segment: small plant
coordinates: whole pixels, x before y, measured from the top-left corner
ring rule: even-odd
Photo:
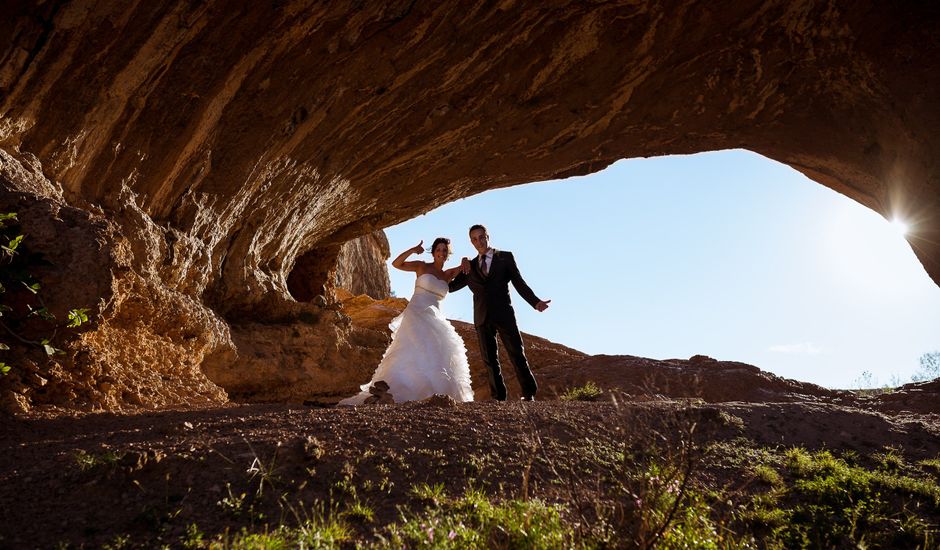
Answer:
[[[876,453],[874,456],[879,462],[880,469],[889,472],[897,473],[903,471],[906,466],[903,456],[899,453],[898,449],[891,447],[887,447],[883,453]]]
[[[745,428],[745,424],[743,419],[738,416],[722,410],[718,414],[719,418],[724,425],[733,427],[740,431]]]
[[[940,475],[940,458],[936,458],[934,459],[927,459],[919,461],[918,465],[928,470],[932,470],[934,474]]]
[[[755,478],[774,487],[778,487],[783,485],[783,481],[776,469],[771,466],[764,464],[758,464],[753,467],[753,473]]]
[[[195,523],[187,525],[186,534],[180,541],[183,547],[189,549],[199,549],[205,547],[204,535]]]
[[[430,486],[428,483],[422,483],[416,485],[411,488],[410,493],[413,497],[423,501],[429,501],[435,506],[439,506],[445,502],[446,498],[445,491],[443,483],[438,483]]]
[[[108,450],[99,455],[89,453],[83,450],[80,450],[75,453],[74,458],[76,463],[81,471],[88,471],[99,466],[112,466],[118,463],[124,455]]]
[[[117,535],[109,542],[104,544],[102,547],[105,550],[122,550],[131,547],[131,541],[129,535]]]
[[[226,488],[229,496],[223,498],[216,503],[222,511],[235,518],[239,517],[243,514],[244,510],[246,495],[244,492],[236,496],[232,492],[231,485],[227,483]]]
[[[866,390],[874,388],[876,386],[876,382],[873,375],[869,370],[865,370],[856,378],[855,383],[858,390]]]
[[[562,394],[560,398],[565,401],[596,401],[604,392],[592,381],[587,381],[584,385],[576,387],[569,388]]]
[[[253,456],[252,462],[246,471],[251,475],[250,480],[258,479],[258,488],[255,496],[262,497],[265,484],[274,489],[275,483],[278,479],[276,473],[276,468],[277,448],[269,461],[263,461],[260,457],[254,450],[250,443],[248,443],[249,448]]]
[[[912,376],[912,381],[917,382],[931,380],[940,377],[940,351],[936,351],[923,354],[919,359],[920,369]]]
[[[89,321],[88,315],[89,309],[87,308],[80,308],[78,309],[72,309],[68,312],[68,316],[69,322],[66,326],[72,328],[80,326],[84,323]]]
[[[374,519],[375,512],[372,508],[358,500],[356,500],[343,512],[342,516],[365,523],[371,523]]]

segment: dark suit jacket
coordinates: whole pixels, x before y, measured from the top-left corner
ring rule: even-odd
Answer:
[[[510,281],[518,293],[534,308],[540,300],[525,282],[521,276],[511,252],[495,250],[488,275],[484,277],[480,271],[479,256],[471,260],[471,269],[469,274],[459,273],[448,286],[451,292],[456,291],[468,285],[473,293],[474,309],[474,324],[478,326],[489,320],[497,324],[511,322],[515,326],[515,318],[508,286]]]

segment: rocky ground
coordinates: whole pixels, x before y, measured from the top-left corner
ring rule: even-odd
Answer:
[[[618,497],[607,484],[623,465],[609,459],[624,441],[655,449],[657,437],[675,449],[691,441],[708,457],[700,462],[693,477],[712,490],[739,491],[753,481],[739,455],[749,449],[801,448],[871,456],[890,448],[909,464],[940,458],[940,414],[889,414],[822,400],[767,403],[718,403],[660,398],[643,402],[578,402],[558,401],[456,404],[445,400],[352,409],[273,405],[249,405],[196,410],[5,419],[0,420],[0,548],[49,548],[66,542],[74,547],[183,545],[196,525],[206,540],[229,536],[243,528],[262,532],[282,523],[293,524],[317,510],[332,509],[351,528],[350,544],[381,541],[389,525],[429,506],[421,484],[443,484],[443,494],[460,495],[470,487],[480,488],[495,501],[535,497],[567,507],[567,521],[576,522],[586,503],[615,502]],[[367,517],[349,512],[362,504],[372,512]],[[940,507],[926,514],[936,521]]]
[[[448,545],[424,531],[448,501],[459,514],[458,497],[476,489],[493,503],[544,502],[558,507],[566,539],[546,545],[650,546],[655,495],[657,479],[690,479],[683,506],[693,506],[722,529],[712,531],[741,540],[766,536],[788,545],[853,546],[861,533],[876,544],[935,543],[940,514],[940,381],[912,384],[878,396],[832,390],[777,377],[749,365],[701,357],[661,361],[629,356],[592,356],[527,335],[528,350],[542,387],[539,402],[487,402],[485,386],[476,385],[478,402],[458,404],[442,397],[416,403],[339,408],[317,404],[236,404],[213,408],[82,414],[45,409],[20,417],[0,417],[0,548],[209,546],[251,547],[244,537],[274,532],[282,526],[343,525],[337,545]],[[855,526],[833,539],[797,539],[760,507],[757,494],[778,494],[780,507],[796,499],[795,449],[827,453],[881,473],[886,460],[897,468],[886,482],[900,492],[876,501],[911,514],[917,527],[911,536],[894,516],[865,528]],[[349,301],[346,311],[357,325],[380,331],[404,304],[394,300],[379,302],[359,298],[359,308]],[[517,530],[479,526],[486,534],[481,546],[546,546],[514,539]],[[469,347],[474,378],[479,382],[482,365]],[[590,385],[597,389],[572,401],[572,390]],[[473,328],[455,322],[462,335]],[[401,538],[409,528],[420,533]],[[316,539],[328,547],[329,537]]]

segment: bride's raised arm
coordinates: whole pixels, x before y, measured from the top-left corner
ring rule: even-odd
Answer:
[[[423,243],[423,239],[418,245],[403,252],[396,258],[392,262],[392,266],[400,270],[412,272],[420,272],[425,266],[425,262],[419,261],[406,261],[406,258],[412,254],[419,254],[424,252]]]

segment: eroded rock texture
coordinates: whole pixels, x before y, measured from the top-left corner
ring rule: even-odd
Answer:
[[[24,188],[19,176],[4,179],[4,209],[44,204],[47,231],[62,232],[51,211],[74,209],[77,254],[95,259],[91,277],[69,292],[103,298],[97,321],[82,334],[97,355],[124,354],[107,363],[124,369],[113,383],[103,367],[80,382],[104,406],[187,402],[195,393],[221,400],[222,390],[205,387],[199,365],[226,389],[249,356],[273,369],[299,368],[290,396],[348,386],[342,372],[356,371],[353,330],[331,315],[333,282],[350,272],[337,264],[343,244],[456,199],[497,187],[593,172],[621,158],[743,147],[785,163],[886,216],[902,215],[914,225],[909,241],[932,279],[940,283],[940,106],[940,10],[936,3],[785,0],[717,4],[703,1],[442,3],[438,2],[145,2],[48,0],[6,2],[0,27],[0,148],[41,173],[58,195]],[[118,318],[123,330],[152,335],[150,342],[107,336]],[[50,247],[43,251],[63,271],[73,251]],[[163,399],[141,400],[140,395],[172,386]],[[301,313],[317,321],[295,327]],[[370,281],[362,290],[382,289],[382,281]],[[71,396],[50,400],[69,406]],[[189,375],[174,376],[182,363]]]
[[[335,286],[341,287],[356,295],[366,295],[376,299],[388,298],[391,294],[390,281],[386,263],[390,256],[389,243],[383,231],[377,231],[345,243],[340,249],[336,262],[335,273]]]

